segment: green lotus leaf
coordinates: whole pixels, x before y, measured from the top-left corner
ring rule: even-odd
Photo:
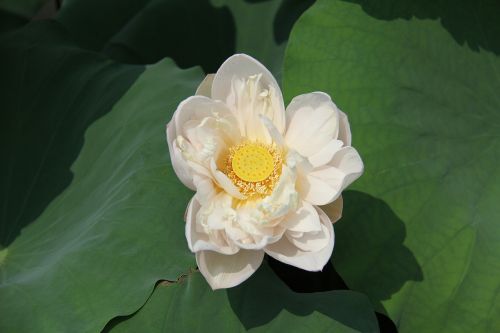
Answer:
[[[181,279],[179,283],[160,283],[148,301],[134,316],[111,322],[103,332],[107,333],[134,332],[204,332],[208,331],[225,332],[378,332],[377,321],[368,298],[357,292],[343,290],[303,294],[291,292],[274,274],[266,263],[246,282],[232,289],[212,291],[199,272],[194,272]]]
[[[147,67],[116,64],[92,52],[82,51],[66,40],[66,35],[58,23],[51,22],[22,29],[0,41],[2,108],[2,150],[9,163],[2,163],[2,202],[2,249],[0,253],[0,332],[89,332],[101,330],[111,318],[135,312],[147,299],[159,279],[175,280],[196,265],[185,241],[183,216],[188,201],[192,195],[177,179],[170,165],[165,137],[165,126],[180,100],[192,94],[203,77],[199,69],[181,70],[169,59]],[[16,238],[20,224],[28,224]]]
[[[500,41],[494,34],[500,26],[494,14],[500,11],[498,2],[469,2],[381,1],[376,3],[360,0],[351,2],[320,0],[299,19],[292,32],[285,58],[284,85],[287,99],[301,93],[317,90],[328,92],[349,117],[353,134],[353,146],[358,149],[365,163],[365,174],[353,187],[354,193],[346,193],[344,218],[337,223],[333,263],[350,288],[365,292],[380,311],[386,311],[402,332],[500,332],[500,231],[499,188],[500,125]]]

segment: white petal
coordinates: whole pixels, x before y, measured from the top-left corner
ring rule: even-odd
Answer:
[[[193,177],[193,182],[196,188],[196,192],[195,196],[197,200],[201,204],[206,204],[215,197],[217,193],[215,185],[212,179],[209,177],[195,174]]]
[[[219,130],[224,132],[231,131],[236,125],[236,120],[231,112],[225,104],[219,101],[215,101],[205,96],[191,96],[180,103],[173,116],[173,120],[175,127],[176,135],[187,136],[185,132],[186,125],[190,123],[198,124],[207,118],[217,119],[219,126],[213,130]],[[235,135],[232,133],[228,133],[228,135]]]
[[[167,142],[169,150],[170,158],[174,171],[179,179],[184,185],[192,190],[196,190],[193,182],[192,173],[187,163],[184,159],[179,149],[175,144],[175,128],[171,120],[167,125],[166,133],[167,137]]]
[[[330,234],[325,225],[320,224],[321,230],[317,231],[304,232],[302,235],[298,236],[293,233],[285,233],[287,239],[301,251],[310,252],[317,252],[324,248],[328,245],[330,238]]]
[[[210,98],[211,96],[211,91],[213,82],[215,75],[216,74],[208,74],[201,83],[197,89],[195,94],[198,95],[205,96]]]
[[[285,217],[285,221],[288,231],[304,233],[303,232],[317,231],[321,231],[321,226],[319,216],[315,209],[312,205],[305,201],[301,201],[296,211],[289,214]]]
[[[257,204],[257,208],[262,217],[261,223],[268,224],[273,220],[283,217],[292,211],[296,211],[298,204],[299,196],[295,188],[296,176],[296,171],[285,164],[282,168],[282,173],[271,194],[264,198]]]
[[[213,290],[224,288],[229,288],[238,285],[250,277],[258,268],[261,264],[265,253],[261,250],[241,250],[233,255],[225,255],[210,251],[201,251],[196,253],[196,259],[199,269]]]
[[[339,151],[343,147],[343,142],[339,140],[335,139],[329,142],[316,153],[309,157],[309,162],[315,167],[317,167],[325,165],[331,161],[335,153]]]
[[[343,200],[342,196],[339,196],[336,200],[329,204],[321,207],[323,211],[327,214],[332,223],[336,223],[342,216],[343,208]]]
[[[188,203],[188,208],[186,214],[186,219],[185,234],[188,244],[189,249],[193,252],[196,252],[204,250],[210,250],[229,255],[238,252],[238,248],[229,244],[218,244],[212,241],[209,236],[205,233],[198,231],[196,227],[196,220],[197,214],[201,207],[198,201],[194,198]]]
[[[351,146],[351,133],[347,115],[339,109],[339,130],[338,137],[337,139],[342,141],[344,144],[344,146]]]
[[[199,120],[213,115],[213,107],[215,102],[208,98],[204,96],[191,96],[181,102],[177,108],[173,116],[172,120],[175,126],[176,136],[180,135],[184,135],[183,130],[184,124],[191,120]],[[216,102],[217,107],[225,108],[222,103]]]
[[[285,230],[282,226],[279,225],[280,219],[278,218],[272,221],[268,221],[265,215],[256,207],[259,205],[248,201],[236,207],[237,217],[233,222],[226,227],[226,232],[230,239],[239,247],[243,249],[253,250],[262,249],[269,244],[277,241],[282,237]],[[275,223],[269,223],[278,221]]]
[[[258,118],[260,114],[267,116],[274,124],[280,134],[284,134],[285,128],[285,116],[283,98],[279,87],[275,79],[272,75],[261,63],[249,56],[244,54],[237,54],[227,59],[220,67],[215,76],[212,87],[212,98],[225,102],[233,111],[238,120],[241,135],[251,140],[269,142],[270,138],[265,128]]]
[[[287,125],[285,140],[288,146],[294,149],[302,155],[308,157],[313,155],[319,152],[321,148],[328,144],[332,140],[337,138],[339,126],[339,118],[338,109],[327,94],[319,92],[300,95],[294,98],[286,109]]]
[[[222,171],[218,170],[216,165],[215,160],[212,159],[210,162],[210,166],[212,175],[216,181],[217,183],[225,192],[234,197],[242,200],[246,198],[243,194],[240,193],[238,189],[234,184]]]
[[[167,138],[173,167],[178,177],[188,187],[194,190],[193,178],[193,174],[199,173],[205,175],[210,175],[208,162],[210,158],[216,158],[226,147],[226,146],[239,141],[239,132],[235,127],[237,126],[236,119],[231,112],[223,103],[214,101],[204,96],[193,96],[180,103],[171,121],[167,126]]]
[[[302,199],[314,205],[325,205],[333,201],[340,196],[343,186],[342,186],[345,175],[339,170],[333,167],[328,166],[324,166],[305,174],[300,173],[297,180],[297,189]]]
[[[274,124],[267,116],[261,115],[259,117],[261,121],[266,128],[271,139],[280,147],[284,147],[285,145],[284,139],[283,137]]]
[[[335,154],[332,160],[329,165],[334,167],[341,171],[345,174],[345,178],[343,182],[343,189],[350,185],[353,181],[360,177],[364,170],[364,166],[360,156],[356,149],[352,147],[344,147]]]
[[[316,207],[322,225],[325,227],[328,234],[328,240],[327,245],[320,250],[315,252],[307,252],[300,249],[292,243],[290,241],[287,237],[284,237],[279,241],[266,247],[265,252],[272,257],[284,263],[309,271],[321,271],[330,258],[333,250],[334,242],[334,233],[332,224],[325,213],[320,209]]]
[[[297,189],[303,199],[314,205],[325,205],[331,203],[339,197],[342,191],[361,175],[363,171],[363,163],[357,151],[352,147],[342,147],[333,157],[329,164],[315,169],[309,172],[299,172],[297,179]]]
[[[270,244],[274,243],[280,240],[283,236],[285,229],[281,228],[270,228],[270,230],[275,230],[277,231],[273,234],[260,236],[260,237],[255,236],[251,237],[250,241],[234,240],[233,241],[239,248],[249,250],[261,250]]]

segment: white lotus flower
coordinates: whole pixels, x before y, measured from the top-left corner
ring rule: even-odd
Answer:
[[[321,271],[331,256],[334,244],[334,234],[332,223],[339,219],[342,209],[341,191],[362,174],[364,165],[358,153],[351,145],[351,135],[347,116],[338,109],[326,93],[315,92],[295,97],[285,111],[283,99],[279,86],[270,72],[256,60],[244,54],[237,54],[225,61],[215,75],[208,75],[198,88],[197,93],[181,102],[167,127],[167,137],[172,165],[179,179],[196,193],[188,205],[186,216],[186,237],[190,250],[195,253],[199,269],[213,289],[226,288],[238,285],[252,275],[260,265],[265,253],[280,261],[308,271]],[[327,205],[330,217],[318,206]]]

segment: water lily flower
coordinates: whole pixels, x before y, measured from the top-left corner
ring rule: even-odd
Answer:
[[[239,284],[251,276],[261,264],[265,253],[282,262],[309,271],[320,271],[331,257],[334,244],[334,233],[332,224],[340,218],[342,207],[341,192],[363,173],[363,163],[358,153],[351,145],[351,134],[347,116],[339,110],[326,93],[316,92],[300,95],[294,98],[285,110],[282,93],[274,77],[262,64],[248,55],[238,54],[226,60],[215,74],[207,75],[195,94],[181,102],[167,126],[167,139],[172,165],[179,179],[196,193],[187,206],[185,232],[190,250],[195,253],[198,268],[213,289],[228,288]],[[327,205],[328,215],[320,206]]]

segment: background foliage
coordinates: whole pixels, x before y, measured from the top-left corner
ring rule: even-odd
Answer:
[[[0,218],[0,332],[109,332],[236,331],[351,332],[398,331],[405,332],[492,332],[500,330],[500,212],[496,207],[499,194],[499,139],[500,74],[499,5],[497,1],[384,1],[282,0],[154,0],[126,1],[65,0],[54,19],[31,22],[45,2],[0,0],[0,56],[1,150],[4,157],[0,169],[2,208]],[[179,102],[194,92],[204,73],[214,72],[226,57],[242,51],[264,62],[283,83],[285,98],[316,90],[327,91],[350,118],[355,146],[365,161],[366,173],[344,196],[344,218],[336,224],[336,245],[332,262],[322,273],[305,273],[269,259],[252,279],[232,290],[212,292],[198,272],[184,240],[183,212],[192,193],[180,184],[170,167],[163,129]]]

